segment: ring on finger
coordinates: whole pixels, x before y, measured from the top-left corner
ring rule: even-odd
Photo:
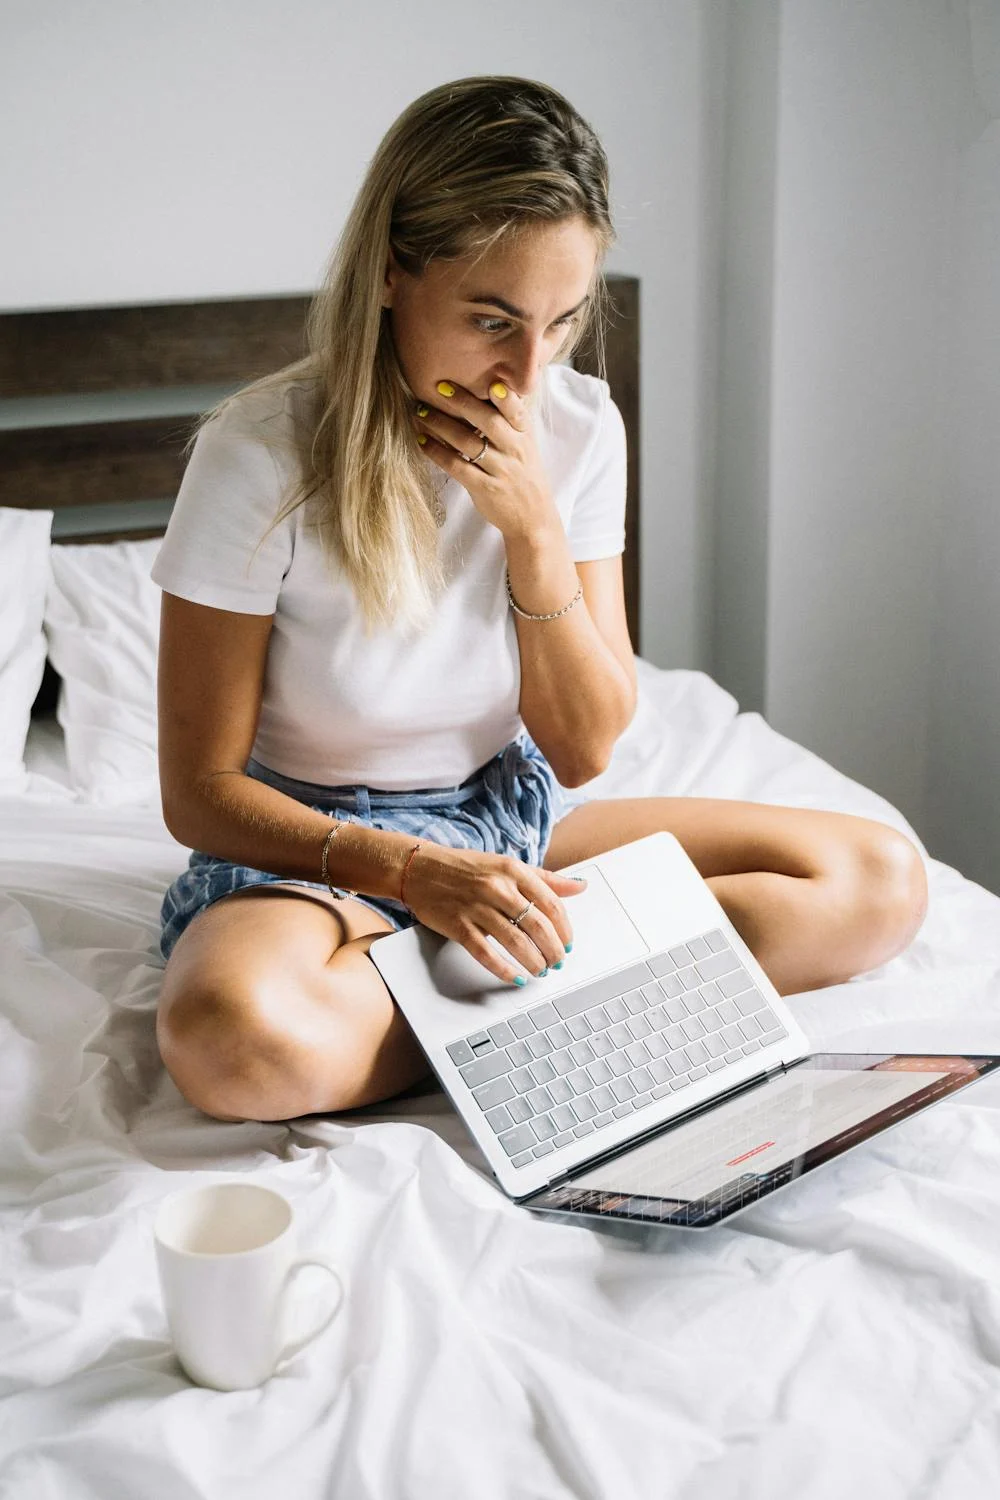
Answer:
[[[463,454],[462,456],[467,463],[474,464],[478,464],[486,453],[489,447],[489,440],[484,434],[478,434],[482,439],[483,445],[479,452],[473,458]]]
[[[515,917],[511,917],[507,919],[514,926],[519,927],[523,920],[534,907],[534,903],[529,900],[520,913]]]

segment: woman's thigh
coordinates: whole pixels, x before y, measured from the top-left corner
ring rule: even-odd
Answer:
[[[185,928],[166,965],[157,1022],[161,1053],[170,1074],[190,1102],[219,1117],[277,1119],[307,1113],[356,1108],[404,1090],[429,1072],[425,1057],[366,952],[372,941],[394,928],[367,906],[298,887],[273,884],[246,888],[214,902]]]
[[[597,800],[576,807],[556,825],[544,858],[544,867],[555,870],[661,830],[675,835],[704,879],[760,871],[808,878],[832,874],[849,865],[861,849],[903,838],[894,829],[854,815],[783,807],[735,800],[680,797],[647,797]]]

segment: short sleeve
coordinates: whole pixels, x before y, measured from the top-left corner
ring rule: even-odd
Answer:
[[[625,513],[627,478],[627,442],[624,423],[605,382],[601,382],[605,394],[598,429],[588,457],[580,487],[574,503],[567,532],[572,557],[575,562],[591,561],[622,554],[625,546]]]
[[[231,408],[209,422],[198,435],[161,546],[151,570],[152,580],[166,591],[196,603],[240,613],[267,615],[275,612],[279,592],[292,558],[293,521],[290,517],[271,527],[287,493],[287,480],[273,442],[238,409]]]

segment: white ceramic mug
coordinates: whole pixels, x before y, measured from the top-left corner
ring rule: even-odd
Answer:
[[[336,1268],[323,1256],[296,1257],[294,1215],[290,1204],[279,1192],[251,1183],[232,1181],[182,1190],[165,1199],[158,1212],[154,1228],[157,1259],[169,1326],[180,1362],[194,1383],[222,1390],[246,1389],[262,1384],[283,1363],[304,1349],[327,1327],[343,1303],[344,1283]],[[290,1292],[299,1273],[310,1266],[326,1271],[338,1283],[338,1299],[319,1323],[306,1336],[290,1342],[287,1335]]]

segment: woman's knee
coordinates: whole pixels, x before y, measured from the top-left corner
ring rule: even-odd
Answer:
[[[268,1017],[268,1009],[258,987],[204,980],[185,983],[162,997],[157,1017],[157,1038],[164,1065],[185,1099],[204,1112],[221,1119],[247,1119],[249,1103],[266,1097],[276,1075],[288,1080],[295,1068],[295,1050],[288,1036]]]
[[[903,951],[916,936],[926,916],[928,905],[928,886],[924,860],[911,840],[889,826],[866,820],[866,828],[854,845],[851,881],[854,899],[871,932],[877,955],[870,967],[886,962]]]

